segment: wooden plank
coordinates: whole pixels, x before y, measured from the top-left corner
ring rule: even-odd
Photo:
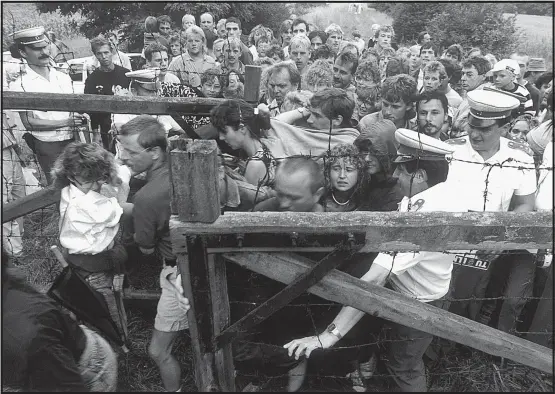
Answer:
[[[44,111],[61,111],[84,112],[88,113],[95,112],[123,113],[128,114],[158,114],[181,115],[198,115],[209,116],[211,109],[225,100],[223,99],[209,98],[145,97],[105,96],[101,95],[18,92],[2,91],[2,104],[4,109],[22,110],[29,109]]]
[[[245,65],[245,75],[244,98],[245,100],[252,103],[258,103],[262,69],[260,66],[249,65]]]
[[[187,145],[186,151],[175,149],[170,152],[172,192],[172,206],[177,206],[178,216],[180,220],[192,222],[203,222],[212,223],[220,216],[219,171],[218,164],[218,148],[215,140],[196,140]]]
[[[229,324],[231,319],[228,292],[226,273],[226,265],[221,255],[208,254],[208,268],[211,296],[213,311],[213,329],[214,335],[219,335]],[[222,347],[215,351],[215,367],[218,384],[222,391],[227,392],[236,392],[235,385],[234,367],[231,342]]]
[[[527,339],[543,346],[548,346],[553,347],[553,284],[554,280],[553,273],[553,265],[551,265],[548,270],[546,282],[529,330],[531,334],[526,334]]]
[[[391,290],[365,282],[340,271],[334,270],[307,291],[328,300],[351,306],[367,313],[472,347],[484,352],[506,358],[540,370],[549,374],[553,373],[553,355],[551,349],[500,331],[416,300]],[[315,264],[311,260],[291,254],[225,254],[225,258],[253,271],[284,283],[289,283]]]
[[[3,204],[2,211],[2,224],[28,214],[37,210],[59,202],[61,193],[60,188],[59,190],[51,186],[26,196],[9,203]]]
[[[188,243],[189,255],[181,253],[176,253],[185,296],[189,299],[190,309],[188,313],[189,329],[193,351],[193,355],[195,370],[195,381],[197,388],[200,392],[211,391],[218,388],[218,384],[215,370],[214,355],[210,350],[213,335],[211,294],[208,273],[208,263],[207,256],[204,252],[204,243],[201,237],[188,237]]]
[[[362,245],[352,249],[338,248],[296,278],[282,290],[251,311],[215,338],[215,345],[217,349],[227,344],[241,332],[245,331],[262,322],[273,314],[287,305],[313,285],[319,281],[328,273],[354,254]]]
[[[187,138],[181,138],[176,139],[168,139],[168,150],[171,154],[168,154],[168,162],[169,168],[170,180],[173,179],[172,172],[172,158],[171,151],[175,150],[186,151],[188,147],[192,142],[194,140]],[[177,215],[178,213],[178,204],[177,197],[174,190],[175,185],[172,181],[170,184],[170,207],[171,213]]]
[[[553,241],[553,219],[551,211],[518,213],[514,212],[492,212],[480,213],[472,212],[458,213],[436,212],[362,212],[328,213],[270,212],[227,212],[211,224],[183,222],[174,216],[169,220],[173,238],[182,238],[189,234],[225,234],[274,233],[325,234],[366,233],[366,246],[360,251],[413,251],[424,250],[433,251],[478,249],[489,250],[503,250],[537,248],[551,248]]]

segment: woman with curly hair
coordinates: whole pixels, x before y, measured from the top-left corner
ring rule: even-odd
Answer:
[[[326,179],[326,192],[322,199],[322,204],[326,212],[346,212],[356,210],[358,201],[356,194],[361,191],[366,168],[366,164],[359,151],[353,144],[339,144],[331,149],[329,156],[324,157],[324,172]]]
[[[132,205],[126,202],[129,189],[128,183],[131,175],[127,167],[117,165],[114,156],[97,144],[75,142],[68,145],[56,160],[52,170],[53,185],[61,190],[59,231],[59,239],[68,263],[84,280],[105,299],[112,318],[117,325],[124,341],[127,339],[127,320],[121,297],[118,302],[113,291],[122,289],[124,264],[127,259],[126,249],[116,239],[122,215],[131,215]]]

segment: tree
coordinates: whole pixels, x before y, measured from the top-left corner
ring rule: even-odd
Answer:
[[[125,39],[129,40],[130,49],[142,48],[144,27],[144,20],[148,15],[159,16],[165,14],[169,15],[177,28],[181,28],[181,18],[186,13],[192,14],[199,20],[201,14],[205,12],[212,12],[217,19],[233,16],[238,17],[242,22],[243,32],[247,34],[255,26],[261,23],[275,30],[279,27],[280,23],[290,15],[285,3],[243,3],[225,2],[207,3],[201,2],[181,3],[149,2],[124,2],[102,3],[94,2],[86,3],[82,2],[58,3],[43,2],[39,4],[39,10],[43,12],[53,11],[59,8],[62,14],[69,14],[80,11],[87,20],[79,29],[87,38],[91,38],[107,31],[121,29]]]
[[[427,24],[429,33],[440,48],[445,48],[452,44],[457,43],[467,48],[474,47],[480,47],[483,53],[492,53],[499,59],[506,57],[515,50],[518,40],[516,24],[516,16],[504,16],[502,5],[491,3],[470,3],[458,4],[450,3],[442,12],[434,16]]]
[[[393,26],[398,43],[403,43],[414,44],[420,32],[425,30],[428,23],[435,15],[439,13],[445,8],[446,4],[441,4],[431,3],[398,3],[389,8],[389,13],[386,9],[384,12],[388,12],[394,21]]]

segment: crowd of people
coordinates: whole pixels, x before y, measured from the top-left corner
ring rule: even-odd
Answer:
[[[148,97],[204,97],[224,99],[207,115],[148,115],[25,110],[3,113],[3,156],[15,159],[4,167],[3,203],[19,198],[16,186],[21,176],[13,118],[18,115],[27,132],[24,137],[49,183],[61,190],[59,241],[69,265],[104,299],[126,342],[126,308],[114,298],[116,280],[137,270],[143,261],[160,265],[161,294],[148,351],[157,366],[166,391],[181,391],[181,366],[171,350],[180,332],[188,329],[188,300],[182,292],[180,275],[169,232],[171,182],[168,163],[168,141],[175,138],[216,139],[220,150],[220,201],[222,210],[247,211],[335,212],[371,211],[522,212],[553,209],[553,75],[543,58],[518,51],[500,60],[476,47],[466,50],[457,43],[439,49],[429,32],[421,32],[413,46],[397,44],[392,26],[374,24],[368,42],[354,28],[349,36],[335,22],[324,28],[292,15],[276,32],[260,23],[245,36],[240,18],[233,16],[218,20],[209,11],[197,17],[186,13],[177,29],[168,15],[149,16],[145,21],[141,68],[132,71],[128,56],[118,50],[115,33],[95,37],[89,42],[95,60],[86,65],[85,94]],[[536,267],[549,264],[550,252],[531,250],[496,255],[470,251],[436,252],[358,254],[338,268],[360,279],[489,325],[478,300],[493,292],[504,298],[496,328],[513,334],[527,299],[532,295]],[[41,298],[19,285],[3,286],[3,384],[30,389],[99,390],[79,366],[96,337],[41,299],[33,312],[45,318],[39,321],[20,308],[25,299]],[[368,342],[370,333],[353,329],[365,314],[349,306],[321,313],[312,321],[287,308],[267,320],[255,331],[243,332],[232,346],[237,369],[251,368],[288,376],[285,390],[296,391],[302,386],[312,351],[334,347],[350,332],[349,341]],[[379,363],[399,391],[427,391],[423,357],[434,336],[389,321],[389,340],[381,358],[374,353],[353,355],[357,367]],[[4,78],[4,89],[17,92],[72,93],[70,77],[51,63],[52,46],[42,27],[14,32],[11,55],[23,61],[16,79]],[[2,265],[21,254],[22,222],[4,223]],[[229,294],[236,301],[264,300],[283,287],[260,276],[256,279],[266,285]],[[245,68],[248,64],[262,68],[257,102],[245,102]],[[488,267],[480,277],[453,268],[463,259],[483,262]],[[75,131],[88,123],[102,137],[96,142],[76,140]],[[253,276],[239,269],[229,271],[229,281],[241,289]],[[43,363],[42,341],[55,344],[61,355]],[[27,335],[16,335],[19,322],[29,325]],[[382,324],[376,319],[363,324],[379,330]],[[456,297],[467,300],[453,308],[449,301]],[[102,390],[115,389],[112,375]],[[113,365],[113,354],[107,356],[98,362]],[[492,275],[507,279],[488,286]],[[231,310],[238,317],[248,311],[240,308]],[[16,343],[26,352],[13,352]],[[261,342],[277,345],[268,349]],[[322,331],[313,336],[315,326]]]

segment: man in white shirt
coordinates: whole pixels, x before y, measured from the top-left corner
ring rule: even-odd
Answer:
[[[453,264],[458,259],[465,258],[469,251],[462,251],[459,253],[447,254],[440,252],[399,253],[395,254],[380,253],[373,262],[369,270],[361,280],[383,287],[388,281],[388,288],[412,298],[445,309],[449,306],[444,298],[448,295]],[[389,321],[392,340],[388,343],[387,352],[384,362],[389,374],[401,392],[427,390],[424,364],[422,357],[433,339],[433,335]],[[343,307],[331,324],[320,335],[294,340],[284,345],[291,357],[294,353],[296,360],[303,354],[308,358],[314,349],[333,347],[361,318],[365,313],[351,307]],[[466,211],[465,200],[456,198],[457,194],[456,189],[450,188],[445,183],[441,183],[412,197],[410,211],[440,211],[455,212]],[[406,196],[400,206],[400,211],[408,211],[409,200]]]
[[[21,75],[18,79],[11,84],[11,90],[19,92],[64,93],[74,93],[72,82],[69,76],[51,67],[48,46],[43,26],[14,32],[12,36],[18,48],[20,57],[27,61],[26,73]],[[49,184],[51,180],[50,170],[56,158],[73,139],[73,132],[77,127],[86,125],[87,119],[85,115],[67,112],[49,111],[21,110],[20,114],[21,120],[26,130],[30,132],[26,140],[35,154]]]
[[[470,108],[468,119],[468,136],[447,141],[455,147],[446,183],[463,191],[462,195],[471,211],[485,211],[504,212],[508,211],[523,212],[533,211],[535,206],[536,178],[533,158],[527,152],[523,145],[500,136],[510,119],[511,111],[519,107],[519,100],[495,91],[473,90],[466,95]],[[508,332],[513,329],[517,319],[525,304],[526,297],[531,295],[533,276],[535,271],[534,256],[524,250],[517,254],[513,251],[512,255],[502,255],[502,260],[495,261],[495,256],[491,256],[492,265],[481,275],[467,273],[454,275],[455,298],[463,299],[475,297],[479,299],[484,298],[493,270],[499,270],[495,267],[498,263],[501,271],[508,271],[510,279],[504,288],[498,290],[501,296],[509,297],[503,301],[498,328]],[[481,302],[456,302],[458,308],[456,312],[487,324],[488,316],[480,317]],[[514,275],[513,266],[518,268],[518,274]]]

